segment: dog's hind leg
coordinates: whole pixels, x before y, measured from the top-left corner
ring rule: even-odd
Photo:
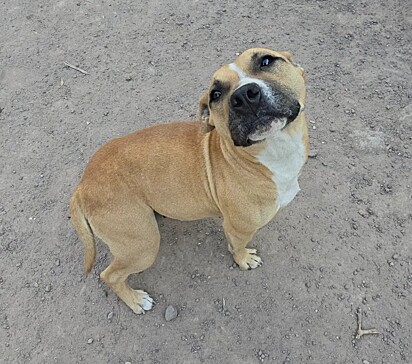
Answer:
[[[110,265],[100,274],[101,279],[137,314],[141,314],[153,307],[153,300],[145,291],[132,289],[127,283],[127,279],[130,274],[141,272],[150,267],[154,262],[158,252],[160,240],[160,235],[154,213],[151,209],[145,208],[133,214],[128,213],[127,216],[123,216],[117,212],[116,214],[106,214],[101,217],[91,219],[91,223],[95,232],[108,246],[114,258]]]
[[[124,259],[115,257],[109,267],[100,274],[101,279],[116,293],[119,298],[137,314],[141,314],[153,307],[153,299],[148,294],[148,293],[142,290],[136,290],[131,288],[126,281],[128,276],[133,273],[137,273],[142,271],[148,267],[137,264],[129,259]]]

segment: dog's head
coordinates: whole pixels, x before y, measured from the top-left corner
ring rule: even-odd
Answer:
[[[209,90],[200,98],[200,114],[205,132],[215,129],[223,136],[230,138],[236,146],[246,147],[262,141],[279,131],[285,128],[298,117],[304,107],[306,95],[302,68],[294,64],[288,52],[280,52],[258,48],[254,48],[245,51],[237,58],[235,62],[221,67],[213,76]]]

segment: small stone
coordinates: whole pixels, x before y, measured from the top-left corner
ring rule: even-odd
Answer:
[[[165,318],[168,322],[173,320],[177,317],[178,313],[177,309],[174,306],[170,305],[169,305],[166,310],[165,313]]]
[[[109,320],[113,320],[112,319],[114,315],[114,313],[113,312],[109,312],[107,315],[107,319]]]
[[[362,360],[362,363],[365,364],[369,364],[371,363],[367,360]]]
[[[362,216],[362,217],[366,217],[369,216],[368,212],[362,209],[359,209],[358,212],[358,214]]]
[[[128,361],[126,362],[124,363],[126,364],[130,364],[132,363]]]
[[[93,340],[95,339],[92,338],[88,339],[87,343],[90,344],[91,344],[95,341]]]
[[[395,255],[394,253],[392,257],[394,260],[398,260],[399,256],[399,255],[395,253]]]
[[[55,263],[56,266],[60,266],[60,261],[58,258]]]
[[[131,81],[132,80],[132,76],[131,75],[127,75],[125,78],[126,81]]]
[[[47,285],[45,288],[46,293],[47,292],[50,292],[51,290],[51,285]]]

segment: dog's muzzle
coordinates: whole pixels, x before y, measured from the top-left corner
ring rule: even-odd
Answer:
[[[271,133],[282,129],[297,118],[301,110],[301,105],[297,99],[291,95],[292,93],[286,89],[280,88],[274,88],[266,84],[248,83],[235,90],[231,96],[230,101],[229,127],[233,141],[236,146],[248,146],[264,139]]]

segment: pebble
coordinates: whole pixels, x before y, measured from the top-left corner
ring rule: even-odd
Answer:
[[[94,342],[93,338],[89,338],[91,339],[88,339],[87,343],[90,344],[92,344]]]
[[[109,312],[107,315],[107,319],[109,320],[113,320],[112,319],[114,315],[114,313],[113,312]]]
[[[169,305],[166,310],[165,313],[165,317],[166,321],[171,321],[175,319],[177,317],[178,313],[177,309],[174,306],[170,305]]]
[[[47,285],[45,288],[46,293],[47,292],[50,292],[51,290],[51,285]]]
[[[60,266],[60,261],[58,258],[55,263],[56,266]]]
[[[362,360],[362,363],[365,364],[369,364],[371,363],[367,360]]]
[[[363,217],[367,217],[369,216],[368,212],[362,209],[359,209],[358,212],[359,215]]]

